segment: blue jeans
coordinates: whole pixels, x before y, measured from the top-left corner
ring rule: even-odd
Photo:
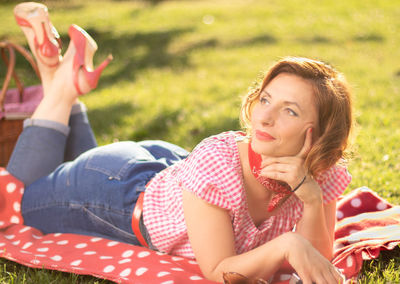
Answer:
[[[96,143],[85,113],[81,113],[71,116],[69,133],[52,127],[46,127],[34,125],[25,127],[19,138],[7,168],[9,172],[24,182],[26,186],[21,205],[21,209],[25,224],[36,228],[45,233],[72,233],[103,237],[119,241],[140,245],[131,228],[132,213],[140,192],[144,191],[146,185],[155,174],[187,156],[187,151],[175,145],[162,141],[118,142],[106,146],[96,147]],[[150,241],[147,231],[141,221],[141,231],[145,238]],[[62,161],[67,157],[77,156],[74,160],[66,162]],[[82,149],[87,150],[81,154]]]

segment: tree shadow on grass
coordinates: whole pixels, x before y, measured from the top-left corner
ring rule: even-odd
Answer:
[[[111,133],[113,127],[122,126],[124,118],[128,116],[137,111],[137,108],[132,105],[132,104],[124,102],[118,102],[112,105],[108,105],[107,107],[93,109],[88,111],[88,115],[90,118],[91,125],[94,132],[97,133],[107,134]]]
[[[253,45],[266,44],[276,44],[278,41],[279,40],[275,37],[271,35],[267,34],[262,34],[264,35],[256,36],[251,38],[240,40],[234,41],[230,43],[231,46],[238,47]]]
[[[304,44],[330,44],[334,41],[328,37],[320,35],[313,35],[315,36],[304,38],[298,38],[297,41]]]
[[[352,39],[357,42],[382,42],[386,39],[381,35],[376,33],[370,33],[368,34],[362,34],[354,36]]]
[[[227,131],[235,131],[241,129],[239,119],[225,116],[222,116],[217,119],[209,120],[205,120],[202,128],[195,127],[190,130],[190,139],[196,144],[205,138],[214,135]]]
[[[178,126],[179,122],[179,117],[183,111],[182,109],[171,109],[163,108],[159,113],[152,118],[140,125],[135,126],[134,131],[129,138],[129,139],[133,141],[152,140],[163,140],[174,128]]]
[[[299,43],[306,44],[340,44],[341,42],[335,39],[322,35],[316,34],[309,37],[301,37],[296,39]],[[367,34],[361,34],[350,37],[350,41],[358,42],[362,43],[371,42],[382,42],[386,39],[381,35],[376,33],[369,33]]]
[[[159,113],[139,126],[135,126],[134,132],[130,135],[129,139],[133,141],[152,140],[170,140],[169,137],[173,136],[174,131],[180,127],[180,123],[182,123],[182,117],[185,117],[186,110],[182,109],[173,109],[163,108]],[[200,125],[193,125],[188,131],[188,136],[183,138],[183,141],[178,141],[179,146],[183,147],[189,150],[202,140],[207,137],[226,131],[240,129],[239,119],[228,117],[221,117],[215,118],[204,119]]]

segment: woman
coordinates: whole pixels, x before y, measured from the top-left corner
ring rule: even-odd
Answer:
[[[69,31],[71,42],[65,56],[61,57],[56,32],[49,19],[45,5],[30,2],[17,5],[14,11],[18,23],[22,28],[40,68],[44,90],[44,98],[31,118],[27,120],[9,163],[7,170],[26,184],[21,208],[25,224],[38,228],[45,233],[60,232],[76,233],[99,236],[150,247],[155,250],[196,259],[205,277],[220,282],[224,272],[234,271],[249,277],[269,279],[282,266],[288,263],[294,268],[304,283],[339,283],[340,274],[331,263],[337,197],[345,190],[351,179],[345,167],[338,165],[343,157],[352,123],[350,93],[342,76],[330,66],[318,61],[302,58],[286,58],[276,63],[267,73],[261,85],[244,98],[241,119],[247,133],[230,131],[206,138],[190,154],[180,147],[161,141],[123,142],[97,147],[83,104],[78,102],[78,96],[95,88],[101,72],[109,60],[92,72],[91,60],[97,47],[95,43],[82,29],[73,25]]]

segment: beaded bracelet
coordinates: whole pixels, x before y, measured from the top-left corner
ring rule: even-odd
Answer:
[[[292,190],[291,191],[291,192],[295,192],[304,182],[306,179],[306,175],[305,175],[301,182]]]

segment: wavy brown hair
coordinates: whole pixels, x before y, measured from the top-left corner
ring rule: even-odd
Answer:
[[[270,68],[259,86],[249,92],[243,99],[240,118],[242,126],[246,129],[247,134],[250,135],[251,131],[251,126],[250,121],[252,108],[259,97],[262,90],[277,76],[281,73],[287,73],[296,75],[308,81],[312,84],[314,91],[314,99],[317,107],[318,117],[318,130],[314,137],[313,145],[306,159],[305,164],[310,174],[316,176],[339,162],[345,155],[345,151],[348,145],[349,136],[353,125],[351,95],[349,87],[343,75],[329,65],[319,61],[306,58],[296,57],[286,57],[279,61]]]

